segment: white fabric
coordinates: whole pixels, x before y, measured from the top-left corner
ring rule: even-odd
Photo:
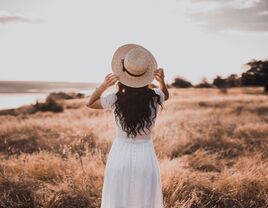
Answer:
[[[153,124],[150,130],[146,134],[138,136],[134,139],[126,137],[126,132],[123,131],[119,122],[115,118],[116,128],[116,136],[109,152],[106,164],[104,176],[104,181],[102,191],[101,208],[163,208],[163,199],[162,188],[159,165],[151,137],[151,131],[154,125],[155,120],[153,120]],[[116,100],[116,96],[114,92],[101,97],[101,103],[104,109],[114,109],[113,105]],[[164,100],[164,93],[159,89],[154,89],[156,93],[160,95],[162,103]],[[157,111],[159,106],[157,105]]]
[[[163,91],[158,88],[154,88],[154,90],[159,96],[160,94],[160,101],[161,103],[164,102],[165,98],[165,94],[162,92]]]

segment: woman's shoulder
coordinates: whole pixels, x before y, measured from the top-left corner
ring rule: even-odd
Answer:
[[[100,101],[103,108],[108,108],[108,109],[110,108],[111,109],[117,98],[116,93],[117,92],[110,92],[100,97]]]
[[[160,102],[164,102],[165,98],[165,95],[163,91],[159,88],[153,88],[153,89],[157,95],[158,94],[160,97]]]

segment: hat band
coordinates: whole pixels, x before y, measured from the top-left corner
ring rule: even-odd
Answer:
[[[125,68],[124,63],[124,59],[122,59],[123,71],[124,72],[125,71],[126,72],[131,76],[138,77],[143,76],[146,72],[146,71],[141,74],[134,74],[130,72]]]

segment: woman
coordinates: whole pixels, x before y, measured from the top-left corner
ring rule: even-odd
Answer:
[[[88,108],[101,109],[112,109],[115,116],[116,130],[116,137],[109,152],[106,164],[102,194],[101,208],[163,208],[163,199],[161,179],[158,163],[151,137],[151,132],[154,125],[159,105],[162,107],[162,103],[170,97],[164,81],[164,73],[162,68],[157,69],[157,64],[155,59],[151,53],[143,47],[135,44],[126,44],[117,49],[113,56],[112,63],[113,74],[111,73],[106,76],[104,81],[92,94],[87,104]],[[116,83],[118,80],[118,91],[115,93],[110,93],[104,96],[101,96],[105,90]],[[154,78],[159,82],[159,88],[153,89],[149,87]]]

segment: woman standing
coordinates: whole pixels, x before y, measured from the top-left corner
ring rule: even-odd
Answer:
[[[126,44],[117,49],[113,56],[112,63],[113,74],[111,73],[106,76],[104,81],[92,94],[87,104],[88,108],[101,109],[111,109],[115,115],[116,136],[108,155],[105,170],[102,194],[101,208],[163,208],[163,198],[160,171],[151,136],[151,132],[154,126],[159,106],[162,108],[162,103],[170,97],[164,81],[164,73],[162,68],[157,69],[157,64],[155,59],[149,51],[140,45],[134,44]],[[117,82],[118,91],[101,96],[105,90]],[[159,82],[159,88],[151,88],[149,84],[155,79]]]

